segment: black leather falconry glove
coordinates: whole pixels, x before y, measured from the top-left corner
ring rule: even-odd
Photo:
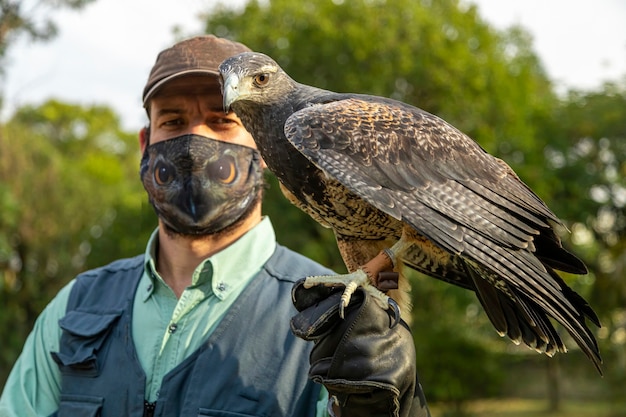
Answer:
[[[339,303],[343,288],[331,288],[319,285],[306,290],[303,285],[304,279],[296,283],[292,291],[292,300],[299,313],[291,319],[291,329],[296,336],[315,343],[310,358],[309,376],[313,380],[324,385],[337,402],[341,417],[413,417],[430,416],[423,393],[416,376],[414,342],[407,324],[401,321],[395,325],[392,313],[384,310],[360,287],[353,295],[349,305],[345,310],[345,319],[339,317]]]

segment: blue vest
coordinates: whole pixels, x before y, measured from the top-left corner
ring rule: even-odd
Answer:
[[[314,416],[321,387],[308,379],[310,344],[293,336],[290,331],[289,320],[297,312],[292,305],[290,291],[296,279],[311,275],[332,273],[319,265],[279,245],[258,276],[254,278],[203,345],[164,377],[154,409],[154,416],[233,416]],[[146,378],[136,354],[131,332],[133,298],[143,271],[143,255],[131,259],[121,260],[78,276],[69,298],[66,315],[59,322],[63,330],[59,351],[51,353],[62,372],[61,399],[57,415],[61,417],[100,417],[144,416],[144,395]]]

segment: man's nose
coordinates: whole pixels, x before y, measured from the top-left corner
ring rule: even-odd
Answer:
[[[208,137],[213,138],[217,138],[218,135],[216,131],[214,130],[209,126],[203,123],[198,123],[191,125],[189,128],[189,133]]]

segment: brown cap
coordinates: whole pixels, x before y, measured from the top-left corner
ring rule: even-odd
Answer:
[[[143,92],[143,105],[147,109],[149,100],[164,84],[171,80],[184,75],[199,74],[218,75],[218,65],[227,58],[242,52],[247,52],[251,50],[243,44],[217,37],[213,35],[203,35],[182,41],[160,52],[152,69]]]

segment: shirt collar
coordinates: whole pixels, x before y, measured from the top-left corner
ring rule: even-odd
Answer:
[[[191,288],[201,286],[205,283],[210,283],[211,290],[221,301],[233,294],[238,294],[260,270],[275,250],[276,244],[275,233],[269,217],[264,216],[261,222],[237,240],[221,251],[208,258],[198,265],[193,275]],[[158,242],[158,227],[152,234],[148,242],[144,257],[145,261],[144,265],[145,271],[140,287],[144,289],[144,300],[148,299],[154,291],[156,285],[166,285],[156,270],[156,257]]]

